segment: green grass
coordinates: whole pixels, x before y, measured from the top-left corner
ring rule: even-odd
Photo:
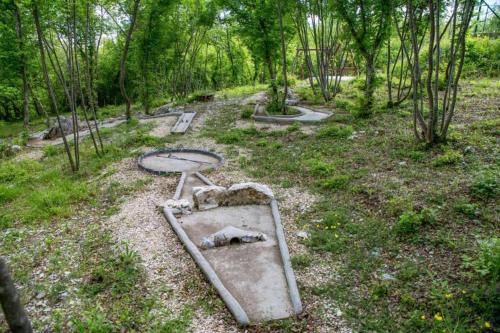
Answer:
[[[229,108],[210,119],[204,134],[223,144],[245,148],[249,153],[239,159],[240,167],[261,182],[305,189],[319,196],[320,202],[311,210],[296,218],[299,228],[310,231],[310,237],[303,242],[310,248],[307,254],[293,257],[292,262],[296,270],[305,270],[329,253],[336,272],[327,283],[301,290],[303,298],[314,296],[341,306],[344,316],[357,331],[442,332],[480,332],[488,325],[498,328],[500,324],[494,314],[498,309],[498,292],[493,285],[499,281],[496,273],[483,274],[485,267],[494,272],[498,250],[496,246],[484,247],[476,238],[490,240],[498,225],[498,190],[499,168],[496,162],[500,153],[496,139],[499,99],[496,80],[486,85],[480,82],[480,89],[475,82],[462,84],[463,94],[479,89],[481,94],[459,101],[455,123],[462,126],[453,126],[448,145],[428,148],[414,141],[411,131],[411,105],[407,103],[393,111],[382,108],[385,98],[382,90],[377,94],[375,115],[368,119],[357,119],[352,116],[337,117],[322,125],[313,133],[303,131],[239,129],[235,128],[236,119]],[[475,105],[479,108],[484,116],[472,118],[463,108]],[[350,89],[338,96],[338,101],[346,101],[359,93]],[[342,106],[353,115],[356,111],[349,102]],[[354,129],[362,134],[350,139]],[[481,96],[492,96],[487,102]],[[319,314],[310,313],[312,319]]]
[[[335,101],[337,112],[329,121],[314,128],[294,124],[287,127],[237,128],[243,113],[239,106],[226,105],[210,115],[201,134],[225,146],[228,160],[236,162],[247,175],[261,182],[313,193],[319,199],[312,208],[293,217],[297,227],[310,233],[300,253],[291,257],[298,276],[316,268],[329,273],[316,283],[299,284],[303,302],[339,307],[348,326],[360,332],[478,332],[498,330],[499,278],[498,203],[499,189],[498,104],[498,80],[479,80],[461,83],[462,95],[447,145],[431,148],[414,141],[411,130],[411,104],[404,104],[393,110],[385,109],[386,99],[383,88],[377,91],[374,116],[368,119],[355,118],[359,82],[348,83]],[[42,291],[57,309],[49,315],[55,331],[100,332],[128,331],[187,332],[197,308],[208,315],[221,311],[224,307],[211,287],[179,313],[173,314],[148,291],[139,257],[124,244],[117,244],[97,221],[115,212],[124,195],[142,189],[146,183],[142,181],[127,185],[112,183],[104,189],[99,186],[103,171],[112,163],[138,154],[143,147],[164,146],[177,138],[159,139],[147,135],[147,127],[134,123],[103,131],[107,149],[106,156],[97,159],[87,138],[83,144],[81,171],[71,175],[62,148],[44,148],[41,160],[16,160],[9,158],[0,161],[0,252],[8,253],[15,280],[21,285],[25,303]],[[284,332],[310,331],[310,324],[324,321],[324,307],[308,307],[307,316],[260,324],[254,330]],[[245,87],[218,93],[217,97],[243,96],[266,87]],[[202,289],[196,279],[185,284],[186,292]],[[35,329],[44,330],[39,318],[34,318]],[[114,107],[102,114],[118,114],[120,107]],[[32,275],[44,266],[43,279]],[[72,306],[65,299],[80,299],[78,305]],[[55,282],[48,279],[52,273],[59,277]]]
[[[147,295],[145,286],[146,280],[138,255],[125,244],[116,244],[109,231],[104,229],[98,221],[116,210],[124,195],[142,189],[148,182],[142,180],[125,185],[113,182],[108,186],[102,187],[101,177],[113,173],[102,174],[111,164],[128,157],[135,157],[143,146],[162,146],[176,138],[157,139],[146,134],[151,127],[134,122],[103,131],[106,154],[100,157],[96,156],[89,138],[85,138],[81,145],[81,166],[77,173],[70,172],[63,147],[44,147],[41,159],[24,158],[20,159],[8,158],[0,162],[0,231],[1,235],[0,252],[9,254],[8,260],[14,280],[22,286],[23,303],[41,293],[54,309],[49,313],[51,325],[55,331],[98,332],[110,332],[142,330],[149,331],[184,332],[191,322],[191,311],[188,307],[180,316],[175,316],[162,306],[155,295]],[[32,321],[35,330],[42,330],[44,324],[35,315]],[[38,278],[34,273],[41,270],[45,272],[44,278]],[[66,301],[79,299],[77,308]],[[151,317],[151,313],[159,314]]]
[[[255,85],[250,85],[234,87],[229,88],[225,88],[217,92],[216,95],[217,98],[233,98],[240,97],[246,95],[250,95],[267,89],[267,85],[265,84],[257,84]]]

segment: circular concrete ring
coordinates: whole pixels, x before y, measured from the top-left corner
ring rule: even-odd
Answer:
[[[183,173],[181,172],[193,173],[205,170],[219,168],[224,162],[224,158],[220,155],[210,151],[201,149],[181,148],[167,148],[149,152],[139,157],[138,162],[139,168],[150,173],[161,175],[173,173]]]

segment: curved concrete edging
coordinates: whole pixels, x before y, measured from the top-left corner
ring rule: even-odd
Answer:
[[[294,272],[292,268],[288,247],[286,242],[280,215],[279,210],[276,199],[273,198],[270,205],[272,210],[273,218],[275,222],[276,230],[276,234],[283,264],[283,268],[289,289],[289,292],[295,314],[298,314],[302,312],[302,306]]]
[[[163,213],[167,219],[181,241],[195,262],[200,267],[204,274],[217,291],[226,304],[230,311],[236,319],[239,324],[246,327],[250,322],[248,316],[239,303],[225,287],[212,267],[202,254],[195,244],[191,241],[186,233],[180,225],[175,217],[169,208],[165,206]]]
[[[180,198],[182,194],[182,190],[184,186],[185,181],[187,176],[187,173],[186,172],[182,172],[181,177],[177,186],[176,189],[173,199],[177,200],[180,199]]]
[[[202,149],[182,148],[164,148],[150,151],[142,155],[137,159],[138,167],[142,170],[157,175],[165,175],[169,174],[176,173],[175,171],[170,172],[166,171],[161,171],[149,168],[143,165],[142,161],[143,159],[152,155],[164,153],[184,152],[189,153],[196,153],[203,154],[208,156],[213,157],[219,161],[213,168],[215,169],[223,165],[225,160],[223,156],[211,151]]]
[[[112,128],[117,126],[126,122],[126,116],[118,116],[120,117],[110,118],[105,120],[99,123],[98,124],[99,129],[108,128]],[[174,116],[181,116],[184,112],[174,112],[170,113],[149,116],[141,114],[137,115],[137,119],[141,120],[145,120],[159,118]],[[79,130],[79,138],[82,139],[90,135],[90,131],[87,127],[86,129]],[[34,145],[27,143],[25,147],[39,149],[44,147],[45,145]],[[55,143],[49,143],[45,144],[48,145],[58,146],[63,144],[63,141]],[[73,136],[73,133],[67,133],[66,136],[67,140],[71,140]],[[32,133],[31,139],[36,139],[36,135],[41,133],[44,131]],[[92,130],[95,130],[95,125],[91,124]],[[61,137],[54,139],[55,141]],[[48,141],[53,141],[51,140],[45,140]]]
[[[295,122],[308,123],[317,123],[325,120],[329,118],[332,114],[324,112],[313,110],[300,106],[288,106],[296,110],[300,113],[299,114],[293,115],[272,115],[265,116],[253,114],[252,117],[255,121],[262,122],[282,124],[290,124]]]

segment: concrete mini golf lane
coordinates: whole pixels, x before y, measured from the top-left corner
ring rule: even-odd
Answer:
[[[197,210],[193,207],[193,212],[174,216],[169,205],[163,207],[164,215],[189,253],[222,298],[237,321],[242,325],[289,317],[302,312],[302,307],[285,240],[277,203],[269,189],[266,191],[267,201],[250,202],[252,204],[218,207],[206,210]],[[167,149],[162,151],[153,151],[140,157],[138,163],[144,170],[157,174],[168,172],[182,172],[173,201],[184,199],[193,204],[193,187],[215,185],[198,171],[216,167],[223,163],[223,158],[215,153],[193,149]],[[264,238],[252,243],[248,243],[233,236],[227,236],[227,243],[223,246],[207,248],[201,246],[203,239],[224,230],[228,227],[238,228],[244,235],[246,232],[264,234]],[[261,188],[266,186],[255,183]]]
[[[290,299],[287,282],[284,274],[281,256],[279,250],[271,208],[267,205],[250,205],[246,206],[222,207],[189,215],[185,215],[178,219],[191,240],[197,245],[201,244],[202,238],[218,231],[227,226],[233,226],[245,230],[263,232],[267,237],[266,241],[244,244],[239,244],[204,250],[202,253],[218,275],[225,286],[245,310],[251,322],[259,322],[293,316],[294,312]]]

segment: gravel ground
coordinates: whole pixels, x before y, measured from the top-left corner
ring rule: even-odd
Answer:
[[[111,217],[104,225],[112,231],[118,242],[126,241],[140,256],[147,275],[150,290],[160,295],[163,305],[178,314],[185,305],[194,305],[206,296],[206,291],[211,288],[178,239],[157,207],[163,201],[173,196],[178,180],[178,176],[154,177],[137,170],[135,160],[127,159],[112,167],[116,172],[109,177],[107,182],[121,182],[132,183],[137,180],[152,179],[146,188],[123,204],[119,213]],[[283,188],[273,185],[271,187],[279,203],[285,233],[291,255],[311,255],[316,264],[296,272],[299,287],[313,287],[330,281],[334,273],[327,257],[323,258],[319,255],[309,253],[307,248],[295,234],[299,231],[295,222],[300,214],[310,209],[317,199],[315,196],[299,188]],[[305,314],[311,321],[311,331],[320,332],[351,332],[342,320],[341,314],[336,306],[325,302],[318,297],[302,295]],[[212,139],[201,138],[197,135],[212,112],[221,106],[232,105],[233,100],[203,104],[199,103],[193,106],[198,113],[189,132],[175,143],[176,147],[198,147],[224,154],[225,146],[216,144]],[[195,312],[190,330],[194,332],[235,332],[244,331],[239,328],[226,308],[222,307],[214,313],[207,313],[199,307],[194,306]],[[207,177],[218,185],[225,186],[240,182],[255,181],[240,170],[237,161],[228,158],[223,167],[206,173]],[[273,124],[256,124],[256,126],[271,130],[287,127]],[[248,126],[249,122],[239,121],[237,126]],[[193,289],[188,287],[194,284],[199,287]],[[168,293],[160,292],[166,288]],[[242,150],[239,155],[246,153]]]
[[[115,183],[125,186],[132,186],[141,182],[146,185],[130,192],[126,197],[121,198],[123,202],[118,213],[100,222],[103,228],[110,230],[117,243],[125,242],[139,255],[147,277],[147,292],[158,297],[163,307],[170,310],[173,315],[179,315],[186,306],[190,306],[194,312],[189,332],[261,332],[265,329],[258,327],[243,329],[239,328],[229,312],[188,254],[159,210],[158,205],[174,195],[179,176],[154,176],[138,170],[135,159],[129,158],[109,166],[106,171],[96,177],[91,181],[98,181],[104,189]],[[323,284],[331,280],[335,273],[335,268],[327,256],[309,252],[307,248],[296,234],[298,230],[296,222],[300,214],[310,209],[317,199],[314,195],[300,188],[284,188],[275,185],[271,187],[279,203],[284,228],[291,256],[308,255],[313,259],[313,265],[295,271],[298,283],[300,289],[306,289]],[[329,303],[304,291],[301,298],[305,309],[301,318],[306,319],[309,332],[351,332],[341,317],[341,313],[334,304]],[[186,109],[198,111],[190,131],[175,142],[177,147],[197,147],[214,151],[225,155],[226,147],[198,135],[208,118],[221,107],[239,107],[239,99],[191,104]],[[239,182],[256,181],[241,171],[236,158],[249,153],[240,148],[235,158],[227,158],[224,167],[204,174],[217,185],[228,186]],[[43,296],[27,309],[30,314],[42,321],[48,320],[48,313],[54,310],[46,302]],[[147,120],[157,124],[151,131],[150,135],[161,136],[168,135],[171,127],[175,122],[176,117]],[[15,159],[32,158],[37,159],[41,158],[41,150],[26,150]],[[262,130],[274,130],[288,127],[282,125],[255,123],[256,127]],[[68,290],[69,307],[78,307],[79,302],[78,297]],[[236,127],[246,127],[253,125],[253,121],[237,120]],[[316,126],[302,126],[301,131],[314,131]],[[207,302],[213,310],[208,312],[199,302]],[[45,278],[42,271],[39,279]],[[75,286],[81,281],[74,281]],[[77,221],[79,216],[71,219]]]

